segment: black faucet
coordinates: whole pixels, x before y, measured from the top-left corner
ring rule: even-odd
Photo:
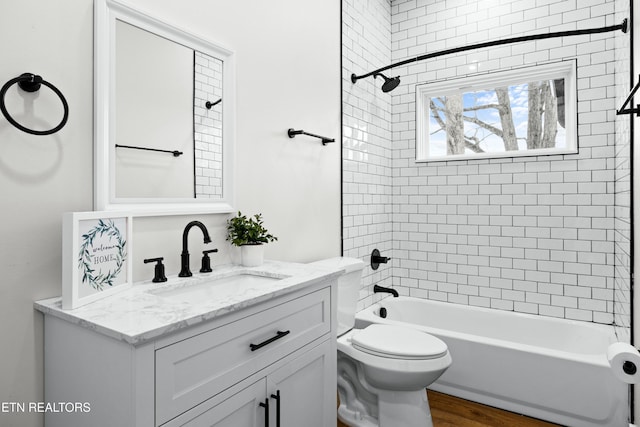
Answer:
[[[192,275],[189,265],[190,263],[190,258],[188,250],[188,236],[190,229],[194,226],[199,227],[203,233],[204,237],[204,243],[210,243],[211,241],[207,228],[201,222],[197,221],[190,221],[186,226],[183,232],[183,246],[181,256],[181,270],[178,276],[181,277],[191,277]]]
[[[144,259],[144,263],[156,262],[154,273],[154,277],[152,282],[157,283],[162,282],[166,282],[167,280],[165,273],[165,267],[162,262],[164,258],[162,257],[154,258]]]
[[[371,254],[370,263],[371,267],[373,270],[377,270],[380,264],[384,263],[385,265],[392,258],[381,256],[380,252],[378,249],[374,249]]]
[[[393,295],[393,297],[398,297],[399,295],[397,291],[397,290],[390,288],[380,286],[376,284],[373,289],[375,294],[376,293],[389,293]]]

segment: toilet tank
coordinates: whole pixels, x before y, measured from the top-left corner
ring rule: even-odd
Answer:
[[[340,268],[346,270],[338,279],[337,292],[337,335],[340,336],[354,327],[358,299],[361,286],[361,281],[363,269],[365,265],[364,262],[358,259],[345,257],[336,257],[315,262],[312,264],[321,265],[332,268]]]

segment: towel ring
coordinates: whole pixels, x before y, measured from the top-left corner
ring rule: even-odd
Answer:
[[[69,109],[67,101],[61,92],[53,85],[45,80],[40,76],[29,73],[24,73],[19,76],[8,81],[0,90],[0,110],[6,119],[14,126],[24,132],[35,135],[49,135],[55,133],[64,127],[68,119]],[[35,92],[39,90],[41,85],[45,85],[58,95],[64,107],[64,114],[61,122],[55,127],[51,129],[42,131],[30,129],[21,125],[11,117],[6,108],[5,103],[5,95],[10,86],[16,83],[23,90],[27,92]]]

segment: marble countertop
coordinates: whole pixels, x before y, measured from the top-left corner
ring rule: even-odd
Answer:
[[[212,273],[196,273],[190,278],[169,277],[166,283],[138,282],[128,289],[72,310],[63,310],[61,297],[37,301],[34,304],[35,308],[47,315],[51,315],[134,345],[140,344],[168,333],[201,323],[297,290],[324,280],[336,278],[342,271],[309,264],[305,264],[271,261],[266,261],[262,266],[249,268],[235,265],[215,267]],[[172,298],[168,293],[182,288],[202,284],[210,280],[234,275],[245,273],[281,279],[252,284],[238,288],[237,284],[220,284],[210,289],[211,298],[203,298],[196,301],[185,301],[178,298]]]

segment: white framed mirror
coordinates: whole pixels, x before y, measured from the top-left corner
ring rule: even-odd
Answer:
[[[95,121],[94,197],[96,210],[125,210],[137,215],[159,215],[213,213],[228,213],[234,210],[233,177],[235,125],[235,56],[232,50],[153,17],[149,12],[138,10],[117,0],[94,0],[94,107]]]

